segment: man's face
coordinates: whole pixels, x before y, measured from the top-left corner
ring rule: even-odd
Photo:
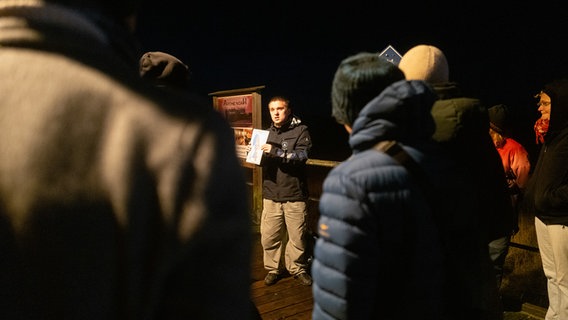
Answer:
[[[276,127],[280,127],[287,119],[291,111],[286,104],[282,101],[271,101],[268,106],[272,121]]]
[[[544,119],[550,119],[551,104],[551,100],[550,96],[549,96],[544,92],[540,94],[540,99],[538,103],[538,110],[541,114],[541,118]]]

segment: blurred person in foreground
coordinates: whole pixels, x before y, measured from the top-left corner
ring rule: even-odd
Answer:
[[[39,1],[1,0],[0,5],[0,72],[11,76],[1,79],[0,156],[0,256],[0,319],[248,319],[250,315],[250,223],[242,170],[235,154],[232,130],[222,116],[208,105],[199,104],[193,96],[166,92],[139,78],[137,42],[132,37],[136,1],[84,0]]]
[[[470,286],[470,281],[476,283],[485,282],[490,269],[486,247],[478,241],[479,226],[476,221],[476,212],[470,209],[473,192],[463,169],[431,138],[436,128],[430,109],[438,97],[425,81],[406,81],[402,72],[393,64],[373,53],[361,52],[343,60],[336,71],[331,88],[332,116],[350,133],[349,142],[353,153],[351,157],[332,169],[324,181],[319,207],[320,215],[312,269],[314,306],[312,319],[498,319],[486,315],[486,311],[478,303],[484,293]],[[377,147],[394,140],[411,160],[401,162]],[[415,163],[418,171],[410,172],[404,164]],[[482,260],[487,262],[482,270]]]
[[[538,96],[538,110],[541,114],[534,127],[537,143],[542,145],[532,174],[528,182],[522,208],[535,213],[535,230],[544,273],[547,279],[547,289],[549,305],[545,316],[545,320],[555,320],[568,319],[568,164],[568,79],[559,79],[546,84]]]
[[[148,51],[141,56],[139,62],[139,73],[140,77],[149,81],[155,86],[169,92],[171,90],[178,91],[182,93],[188,92],[190,83],[191,73],[188,65],[175,56],[165,52],[157,51]],[[250,299],[251,313],[251,319],[261,319],[260,315],[253,301]],[[237,136],[236,139],[242,136]],[[207,103],[205,100],[203,103]]]
[[[488,109],[488,113],[490,124],[489,132],[495,147],[500,155],[515,216],[514,219],[518,221],[519,214],[518,210],[529,176],[531,167],[527,150],[518,142],[510,136],[510,130],[509,126],[510,116],[510,111],[508,106],[503,104],[497,104]],[[500,246],[501,250],[494,252],[495,269],[498,289],[500,288],[503,275],[503,270],[511,239],[510,235],[501,239],[507,244]]]

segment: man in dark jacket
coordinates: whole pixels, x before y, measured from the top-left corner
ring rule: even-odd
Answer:
[[[306,163],[312,143],[308,128],[292,111],[289,100],[285,97],[277,96],[270,99],[268,107],[272,121],[266,143],[261,146],[262,154],[261,162],[263,177],[263,209],[260,226],[261,240],[263,251],[264,268],[268,271],[265,281],[265,285],[272,285],[277,282],[285,269],[304,285],[312,285],[312,279],[308,272],[307,227],[307,210],[308,190],[306,178]],[[281,260],[283,248],[285,250],[284,261]]]
[[[544,273],[547,279],[547,283],[549,305],[545,319],[568,319],[568,164],[568,79],[562,79],[548,83],[538,95],[538,110],[541,114],[534,127],[538,143],[542,144],[535,168],[529,180],[525,194],[523,206],[535,214],[535,229]]]
[[[210,106],[198,103],[201,99],[162,90],[139,78],[137,45],[125,25],[133,11],[135,1],[91,0],[1,0],[0,5],[0,73],[5,75],[0,82],[0,238],[0,319],[249,319],[250,310],[250,224],[242,169],[235,153],[233,131],[223,117]]]
[[[332,116],[350,132],[349,142],[354,154],[330,172],[324,182],[320,200],[319,237],[316,243],[312,269],[314,306],[312,319],[499,319],[497,315],[489,316],[483,301],[490,292],[473,285],[488,282],[492,276],[486,248],[478,242],[479,225],[476,218],[477,214],[470,206],[472,189],[465,172],[431,137],[436,128],[430,109],[438,97],[424,81],[404,81],[404,74],[396,66],[374,53],[363,52],[344,59],[336,71],[332,86]],[[418,167],[419,175],[410,172],[392,156],[374,148],[394,139]]]
[[[511,202],[506,178],[503,174],[503,166],[499,154],[495,148],[489,132],[489,118],[487,110],[479,99],[465,96],[457,83],[449,81],[449,66],[444,54],[438,47],[423,44],[415,46],[406,52],[401,59],[399,67],[405,74],[407,80],[425,80],[433,87],[439,98],[432,108],[432,113],[436,126],[436,131],[433,136],[454,158],[470,172],[468,180],[475,188],[476,199],[472,205],[478,206],[479,218],[483,225],[482,240],[487,244],[496,279],[496,284],[500,285],[505,261],[508,251],[511,237],[517,229],[517,217]]]

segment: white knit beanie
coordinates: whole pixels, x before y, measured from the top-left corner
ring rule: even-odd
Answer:
[[[443,52],[435,46],[427,45],[417,45],[406,52],[401,59],[398,66],[404,73],[407,80],[423,80],[429,83],[441,83],[449,81],[449,68],[447,60]]]

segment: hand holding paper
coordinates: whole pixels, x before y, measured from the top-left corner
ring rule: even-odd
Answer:
[[[250,145],[250,150],[247,155],[246,162],[255,164],[259,165],[261,161],[263,152],[261,148],[267,141],[269,131],[257,129],[253,129]]]

